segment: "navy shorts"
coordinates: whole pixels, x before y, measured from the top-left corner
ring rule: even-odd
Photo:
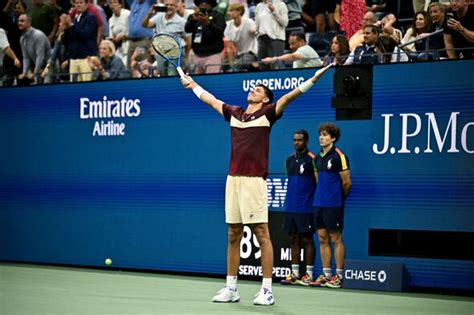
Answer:
[[[313,234],[315,230],[314,228],[313,219],[314,215],[311,213],[295,213],[285,212],[283,227],[285,231],[289,234]]]
[[[316,229],[326,229],[330,231],[343,230],[344,220],[344,207],[337,208],[331,207],[316,207],[314,214],[314,221]]]

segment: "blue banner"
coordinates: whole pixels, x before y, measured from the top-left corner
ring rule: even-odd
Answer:
[[[100,266],[107,256],[119,267],[225,274],[226,226],[224,222],[224,184],[229,164],[230,138],[229,126],[221,116],[199,101],[191,91],[183,88],[177,78],[152,79],[4,88],[0,89],[0,144],[0,260]],[[346,209],[344,234],[348,259],[372,260],[367,251],[368,232],[370,228],[474,232],[474,162],[474,84],[472,80],[474,61],[468,60],[374,66],[372,120],[338,121],[343,135],[337,144],[350,159],[353,187]],[[310,132],[310,150],[319,151],[317,128],[321,122],[336,120],[331,104],[334,70],[330,70],[313,88],[291,104],[273,129],[271,137],[268,188],[271,211],[282,211],[286,190],[284,161],[291,152],[293,131],[304,128]],[[314,73],[314,69],[195,76],[195,81],[226,103],[245,106],[247,93],[255,84],[264,83],[272,88],[277,98],[288,92]],[[410,285],[473,288],[474,267],[471,261],[376,256],[375,260],[403,263],[412,275]],[[284,233],[274,228],[271,233]],[[454,274],[445,270],[463,271]]]

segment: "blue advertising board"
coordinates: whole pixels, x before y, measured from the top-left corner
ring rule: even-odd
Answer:
[[[352,289],[360,289],[382,291],[393,291],[395,292],[406,291],[408,288],[409,275],[404,265],[400,263],[394,263],[373,261],[357,260],[347,260],[345,264],[344,277],[344,287]]]
[[[200,102],[191,91],[183,89],[177,77],[153,79],[5,88],[0,89],[0,144],[0,260],[95,266],[102,266],[105,257],[111,257],[116,267],[225,274],[226,264],[226,226],[224,222],[224,185],[229,163],[230,133],[228,125],[221,116]],[[474,232],[474,162],[474,84],[472,78],[474,62],[467,60],[446,62],[374,66],[372,120],[338,121],[343,134],[337,145],[350,157],[353,186],[346,208],[344,233],[348,259],[387,261],[404,264],[410,273],[410,285],[473,289],[474,264],[468,260],[370,256],[367,249],[369,229],[396,229]],[[286,191],[283,162],[292,151],[292,132],[302,128],[310,130],[310,149],[318,151],[317,128],[320,123],[335,120],[335,112],[331,106],[334,70],[330,70],[313,88],[290,105],[272,130],[270,152],[268,188],[271,211],[282,212]],[[247,92],[258,82],[268,83],[278,98],[312,75],[314,69],[195,76],[197,82],[228,104],[245,105]],[[284,233],[274,228],[272,233]]]

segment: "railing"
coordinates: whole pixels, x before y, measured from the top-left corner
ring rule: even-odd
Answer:
[[[45,80],[38,75],[36,77],[35,84],[59,83],[61,78],[67,78],[69,79],[62,82],[77,82],[78,74],[70,74],[66,72],[56,72],[48,75],[53,79],[52,82],[45,82]],[[425,47],[428,47],[429,43],[428,42],[429,38],[444,31],[441,29],[427,35],[427,36],[421,39],[416,39],[396,47],[402,48],[417,41],[426,40]],[[372,54],[366,56],[378,56],[379,63],[383,63],[384,56],[390,56],[397,55],[397,62],[400,62],[401,54],[401,48],[397,52],[378,54]],[[422,54],[430,54],[433,56],[433,60],[440,60],[440,52],[447,51],[446,49],[434,50],[426,49],[417,53]],[[228,62],[224,62],[219,64],[222,68],[227,70],[222,72],[247,72],[245,71],[239,71],[237,66],[234,64],[229,64]],[[194,74],[193,69],[197,66],[191,63],[184,67],[190,75]],[[148,74],[143,76],[142,78],[157,77],[153,74],[156,68],[148,68]],[[292,67],[280,60],[276,68],[279,69],[291,68]],[[16,78],[8,77],[0,78],[0,87],[3,86],[4,79],[11,80],[15,80],[14,85],[18,85]],[[474,47],[459,49],[454,49],[455,51],[472,50]],[[241,63],[240,66],[248,66],[256,62],[249,62],[247,63]],[[412,61],[423,61],[427,59],[420,59],[418,60],[409,60]],[[209,64],[209,66],[215,66],[218,64]],[[324,57],[319,57],[320,61]],[[259,61],[257,62],[260,64],[263,62]],[[88,72],[83,74],[89,74]]]
[[[415,43],[421,41],[425,41],[425,50],[418,53],[422,53],[431,52],[433,53],[433,59],[438,61],[439,57],[439,52],[436,50],[431,50],[429,47],[431,37],[439,34],[444,32],[444,28],[442,28],[430,33],[427,33],[424,37],[420,38],[416,38],[403,44],[397,46],[400,48],[397,51],[397,62],[400,62],[401,54],[401,50],[405,48],[407,46]]]

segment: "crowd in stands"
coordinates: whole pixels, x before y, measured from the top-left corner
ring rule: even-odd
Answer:
[[[409,2],[415,13],[410,17],[401,17],[400,7],[402,0],[246,0],[90,0],[28,0],[0,0],[0,82],[2,86],[166,76],[178,75],[175,67],[158,55],[151,46],[151,37],[157,33],[168,33],[177,38],[184,50],[181,66],[189,73],[194,74],[310,67],[317,67],[331,63],[339,65],[388,63],[463,58],[474,58],[474,5],[468,0],[435,1],[415,0]]]

